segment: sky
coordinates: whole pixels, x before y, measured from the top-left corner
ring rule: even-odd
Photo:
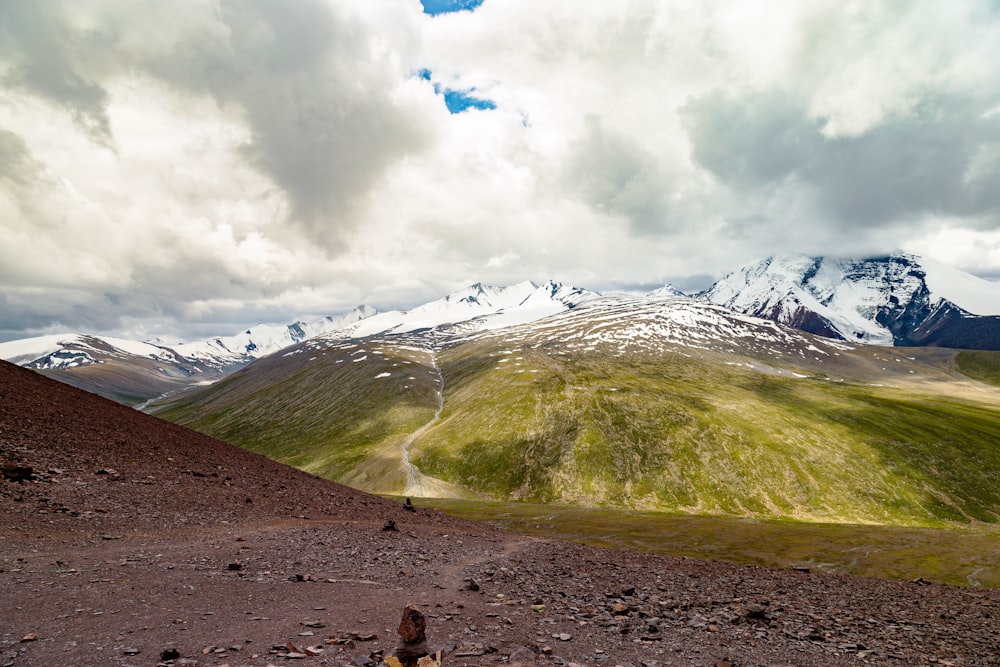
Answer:
[[[869,257],[899,249],[923,254],[989,279],[1000,279],[1000,5],[996,1],[704,0],[219,0],[13,0],[0,5],[0,341],[71,330],[140,339],[189,340],[233,333],[258,322],[282,323],[340,313],[364,303],[382,310],[414,306],[478,281],[499,285],[552,279],[595,290],[656,288],[666,283],[695,291],[741,266],[779,252]]]

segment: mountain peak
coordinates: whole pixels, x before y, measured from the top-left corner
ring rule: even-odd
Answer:
[[[773,320],[821,335],[875,345],[939,345],[957,347],[996,348],[1000,342],[1000,286],[915,254],[898,251],[886,256],[852,259],[794,254],[773,256],[746,266],[726,276],[701,295],[705,298],[744,313]],[[995,322],[984,320],[984,316],[995,318]]]
[[[669,283],[647,293],[647,296],[655,298],[666,297],[686,297],[687,295]]]

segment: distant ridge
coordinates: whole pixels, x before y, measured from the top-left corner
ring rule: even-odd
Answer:
[[[798,255],[776,256],[745,266],[718,281],[699,296],[749,315],[769,319],[819,335],[865,344],[907,346],[930,346],[1000,351],[1000,286],[930,259],[897,251],[889,256],[864,259],[844,259]]]
[[[164,394],[215,381],[256,360],[319,336],[332,340],[348,340],[380,335],[426,335],[438,345],[480,332],[527,324],[570,311],[601,298],[622,298],[638,307],[645,301],[680,299],[718,304],[740,314],[766,319],[806,332],[855,344],[1000,350],[1000,286],[929,259],[899,252],[883,257],[852,259],[790,255],[771,257],[746,266],[721,279],[704,292],[689,297],[669,284],[641,296],[613,293],[608,295],[550,280],[542,284],[526,281],[505,287],[477,283],[411,309],[381,312],[364,305],[338,316],[287,325],[258,325],[234,335],[175,345],[77,333],[46,336],[0,343],[0,357],[129,405],[139,405]],[[620,315],[630,317],[628,307]]]

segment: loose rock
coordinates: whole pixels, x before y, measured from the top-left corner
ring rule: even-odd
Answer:
[[[423,614],[413,605],[407,605],[404,609],[403,615],[398,630],[401,640],[395,652],[395,657],[402,659],[420,658],[429,654],[426,636],[426,620]]]

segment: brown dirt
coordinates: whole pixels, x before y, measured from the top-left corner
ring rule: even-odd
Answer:
[[[417,512],[306,474],[4,363],[0,363],[0,466],[32,466],[30,480],[0,480],[0,665],[362,665],[394,650],[401,613],[408,602],[425,611],[430,648],[454,647],[444,665],[803,665],[1000,665],[1000,591],[905,583],[636,554],[524,537],[417,508]],[[319,655],[293,659],[286,643],[323,648]],[[399,531],[382,531],[387,520],[395,521]]]

